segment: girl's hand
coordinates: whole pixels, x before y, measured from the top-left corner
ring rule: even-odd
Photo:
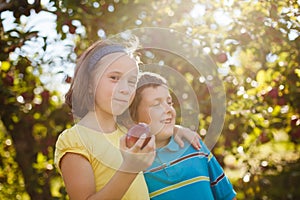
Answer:
[[[183,138],[190,142],[192,145],[196,150],[200,150],[201,148],[201,146],[199,140],[201,139],[200,135],[196,132],[184,127],[176,125],[175,128],[174,140],[176,141],[181,148],[183,148],[184,145]]]
[[[126,145],[126,135],[124,135],[120,140],[120,148],[123,158],[123,162],[120,168],[120,170],[127,172],[136,173],[138,173],[145,170],[149,167],[150,167],[155,157],[155,148],[156,150],[155,141],[155,136],[153,135],[150,140],[144,148],[140,148],[142,147],[145,140],[145,137],[140,137],[138,141],[130,148],[129,149]]]

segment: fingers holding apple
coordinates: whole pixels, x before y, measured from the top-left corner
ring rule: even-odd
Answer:
[[[122,165],[120,166],[119,170],[133,173],[137,173],[146,169],[151,165],[155,157],[155,137],[153,134],[151,137],[146,137],[146,135],[142,133],[142,136],[135,141],[131,147],[128,147],[129,142],[127,138],[127,134],[123,136],[120,140],[120,148],[123,159]],[[144,143],[145,143],[147,138],[149,138],[149,139],[148,143],[144,146]],[[145,148],[141,148],[143,145]]]
[[[141,148],[142,149],[147,145],[151,138],[151,136],[150,129],[148,125],[144,123],[140,123],[135,125],[129,129],[126,135],[126,144],[128,148],[130,148],[132,147],[139,141]]]

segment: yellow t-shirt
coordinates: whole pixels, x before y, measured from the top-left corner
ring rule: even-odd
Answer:
[[[56,143],[56,147],[55,151],[54,162],[60,173],[59,163],[62,157],[67,153],[75,153],[79,154],[83,156],[90,162],[95,175],[96,191],[98,191],[107,184],[107,183],[115,173],[121,164],[123,159],[119,149],[119,141],[121,136],[125,133],[119,128],[112,133],[106,134],[101,133],[83,126],[77,124],[61,133]],[[122,199],[125,200],[133,200],[135,199],[140,200],[149,199],[149,196],[145,180],[142,172],[140,172]]]

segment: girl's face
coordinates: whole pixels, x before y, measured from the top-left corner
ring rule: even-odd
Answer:
[[[96,113],[101,113],[105,115],[114,116],[122,114],[129,106],[133,98],[135,93],[137,77],[138,73],[138,66],[135,60],[129,56],[122,53],[114,53],[104,57],[102,64],[100,60],[101,65],[97,71],[95,72],[99,78],[96,80],[95,99],[95,109]]]
[[[150,87],[143,89],[141,95],[142,97],[139,105],[137,109],[138,109],[137,114],[139,122],[143,122],[149,124],[150,130],[151,133],[156,135],[156,143],[158,147],[165,146],[168,142],[168,140],[173,133],[175,122],[176,113],[174,108],[171,96],[167,87],[165,86],[158,86],[156,87]]]

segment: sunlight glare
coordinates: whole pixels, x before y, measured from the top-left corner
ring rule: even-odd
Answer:
[[[224,5],[230,7],[233,5],[234,1],[235,0],[224,0]]]
[[[246,173],[246,174],[243,178],[244,183],[245,182],[249,182],[250,180],[251,173],[250,175],[250,173]]]
[[[28,4],[32,5],[33,3],[34,5],[34,0],[27,0]]]
[[[218,11],[214,12],[214,18],[218,25],[222,26],[226,26],[230,25],[233,21],[229,14],[228,13],[223,11],[224,10],[216,10]]]
[[[197,4],[195,4],[193,9],[192,9],[190,13],[191,17],[197,19],[195,18],[200,18],[205,15],[205,9],[206,9],[205,5]]]

